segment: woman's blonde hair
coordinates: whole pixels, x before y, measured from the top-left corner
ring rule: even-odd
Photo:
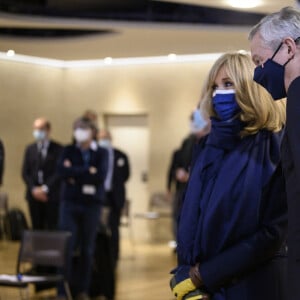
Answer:
[[[239,117],[241,121],[245,123],[245,126],[240,134],[243,136],[254,134],[263,129],[271,131],[277,131],[281,130],[285,122],[285,100],[278,101],[274,101],[268,92],[262,87],[253,81],[254,64],[248,54],[240,52],[236,52],[232,53],[227,53],[223,55],[215,62],[210,71],[203,87],[202,94],[201,108],[210,116],[217,116],[212,105],[212,97],[214,90],[215,80],[219,71],[223,68],[233,83],[236,95],[236,100],[241,110]]]

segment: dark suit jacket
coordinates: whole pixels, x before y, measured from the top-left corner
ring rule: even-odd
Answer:
[[[125,184],[128,179],[130,175],[130,170],[129,161],[127,155],[123,152],[119,150],[114,148],[113,150],[114,156],[113,172],[112,185],[112,195],[111,199],[112,203],[109,204],[114,208],[116,208],[121,209],[124,205],[126,198],[126,191]]]
[[[104,197],[104,188],[103,184],[107,170],[107,151],[101,148],[94,150],[89,148],[89,153],[90,157],[88,165],[85,165],[80,149],[75,145],[70,145],[65,147],[58,163],[58,174],[63,178],[62,195],[62,200],[67,201],[81,203],[85,205],[88,203],[100,203]],[[96,192],[92,194],[87,194],[83,192],[83,188],[86,184],[95,188]],[[64,162],[67,158],[71,163],[71,167],[65,167]],[[88,171],[90,167],[94,167],[98,170],[92,174]]]
[[[288,91],[287,106],[287,115],[286,132],[282,147],[282,157],[284,172],[286,183],[288,207],[288,229],[289,265],[288,269],[289,275],[289,300],[296,300],[300,299],[300,286],[299,282],[300,274],[300,77],[297,77],[291,84]]]
[[[5,153],[4,146],[2,141],[0,139],[0,186],[3,182],[4,167]]]
[[[56,171],[57,167],[57,163],[62,151],[62,146],[54,141],[50,141],[46,157],[41,164],[40,162],[38,150],[37,143],[30,144],[25,151],[22,169],[22,177],[26,185],[26,199],[30,201],[33,200],[31,192],[32,188],[39,185],[38,180],[38,171],[40,167],[43,172],[44,184],[48,186],[49,190],[48,196],[50,201],[59,201],[60,187],[60,180],[58,175]]]

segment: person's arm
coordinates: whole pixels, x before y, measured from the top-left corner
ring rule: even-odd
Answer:
[[[289,143],[291,151],[291,160],[293,161],[298,182],[300,182],[300,124],[299,120],[300,110],[300,90],[299,86],[300,82],[300,77],[292,82],[289,88],[288,93],[287,116],[288,121],[287,126],[288,143]]]
[[[93,152],[94,157],[93,161],[89,167],[87,172],[81,173],[75,178],[77,178],[77,182],[81,184],[89,184],[97,186],[101,185],[104,181],[107,173],[108,165],[108,153],[106,150],[98,148],[96,152]]]
[[[285,189],[285,184],[281,167],[278,167],[270,182],[263,192],[261,209],[262,213],[262,217],[260,229],[254,234],[246,238],[207,261],[200,263],[199,270],[201,278],[204,284],[209,290],[213,291],[219,288],[223,285],[236,279],[259,266],[261,264],[274,256],[286,239],[287,225],[287,209]]]
[[[4,168],[5,158],[5,151],[4,146],[2,141],[0,139],[0,185],[2,185],[3,181]]]
[[[170,164],[167,175],[167,191],[170,192],[171,192],[172,183],[175,181],[175,171],[177,167],[179,158],[180,151],[179,150],[175,150],[172,155],[171,161]]]
[[[60,176],[59,176],[58,172],[55,171],[51,173],[44,183],[44,186],[46,193],[50,193],[54,186],[55,187],[57,185],[60,180]],[[63,148],[61,145],[57,144],[55,144],[55,149],[53,149],[55,153],[52,154],[56,157],[56,162],[57,162],[61,155],[63,150]]]
[[[126,154],[122,154],[124,155],[125,164],[124,169],[124,181],[127,181],[129,179],[130,175],[130,166],[128,156]]]
[[[32,176],[30,160],[30,147],[28,147],[25,149],[23,162],[22,167],[22,177],[28,189],[31,190],[34,188],[34,180]]]
[[[88,166],[80,165],[80,166],[72,164],[72,157],[74,156],[74,152],[73,152],[71,147],[67,146],[63,150],[61,155],[58,161],[58,166],[57,171],[59,175],[60,176],[64,179],[70,180],[68,179],[72,178],[77,181],[79,178],[85,175],[88,175],[89,171],[89,167]]]

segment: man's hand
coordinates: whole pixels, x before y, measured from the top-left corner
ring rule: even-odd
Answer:
[[[65,159],[63,163],[63,166],[67,168],[71,167],[72,165],[71,161],[67,159]]]
[[[96,174],[97,172],[97,168],[92,166],[89,168],[89,173],[92,174]]]
[[[177,168],[175,174],[176,180],[183,183],[187,182],[189,178],[189,173],[183,168]]]
[[[46,202],[48,201],[48,197],[47,193],[43,190],[41,186],[37,186],[39,187],[34,187],[31,192],[34,199],[41,202]]]

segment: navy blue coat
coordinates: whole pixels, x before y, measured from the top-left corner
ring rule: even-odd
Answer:
[[[178,253],[179,265],[192,265],[199,263],[200,272],[205,286],[210,293],[213,300],[246,300],[285,299],[286,246],[285,248],[287,220],[287,212],[284,180],[280,164],[280,145],[282,133],[274,133],[263,130],[255,134],[241,139],[238,135],[241,124],[231,124],[212,121],[212,131],[206,140],[200,146],[194,163],[184,201],[178,229]]]
[[[98,148],[97,150],[89,149],[89,155],[90,157],[88,165],[85,164],[80,148],[75,145],[70,145],[65,147],[58,163],[58,172],[63,179],[62,192],[62,201],[76,201],[80,203],[93,203],[97,202],[100,203],[104,198],[104,189],[103,184],[107,170],[107,153],[104,149]],[[93,186],[97,192],[93,194],[89,194],[83,193],[83,187],[86,185]],[[71,167],[64,167],[64,161],[68,159],[71,163]],[[88,172],[90,167],[95,167],[98,171],[94,173]]]

